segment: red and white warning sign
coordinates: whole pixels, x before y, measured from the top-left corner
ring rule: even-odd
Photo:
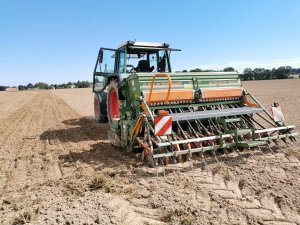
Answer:
[[[271,109],[273,116],[275,122],[280,122],[284,120],[284,118],[282,110],[280,106],[272,106]]]
[[[155,135],[160,136],[168,135],[171,134],[172,130],[172,117],[168,115],[164,116],[158,116],[154,119],[155,127]]]

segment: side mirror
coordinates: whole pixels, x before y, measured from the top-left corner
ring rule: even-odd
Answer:
[[[100,49],[98,60],[100,64],[103,62],[103,51],[104,50]]]

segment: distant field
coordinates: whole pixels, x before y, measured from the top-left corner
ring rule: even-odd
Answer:
[[[78,89],[61,89],[53,90],[51,91],[60,97],[75,110],[81,115],[84,116],[93,117],[94,115],[94,107],[93,103],[94,99],[94,93],[93,93],[91,88],[82,88]]]

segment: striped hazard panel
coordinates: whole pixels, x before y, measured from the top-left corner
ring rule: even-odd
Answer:
[[[154,119],[155,127],[155,135],[160,136],[168,135],[171,134],[172,130],[172,117],[170,116],[158,116]]]
[[[280,122],[284,120],[284,118],[282,110],[280,106],[276,107],[271,107],[271,109],[273,116],[275,122]]]

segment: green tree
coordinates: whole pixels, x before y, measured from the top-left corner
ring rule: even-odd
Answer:
[[[276,79],[288,79],[290,76],[292,68],[289,66],[282,66],[278,68],[277,68],[275,72],[275,75]]]
[[[202,70],[198,68],[197,68],[190,70],[190,72],[202,72]]]
[[[254,74],[251,68],[246,68],[244,71],[244,75],[243,76],[244,80],[254,80]]]
[[[27,85],[27,89],[33,88],[34,87],[32,83],[28,83]]]
[[[265,79],[268,80],[272,79],[272,71],[268,69],[266,69],[265,72]]]
[[[7,87],[8,86],[0,86],[0,91],[5,91]]]
[[[44,89],[49,89],[49,85],[47,83],[39,82],[34,85],[35,88]]]
[[[88,81],[79,81],[74,85],[78,88],[85,88],[89,87],[91,83]]]
[[[233,72],[236,70],[232,67],[227,67],[222,70],[225,72]]]
[[[18,90],[26,90],[27,88],[27,86],[19,85],[18,88]]]

